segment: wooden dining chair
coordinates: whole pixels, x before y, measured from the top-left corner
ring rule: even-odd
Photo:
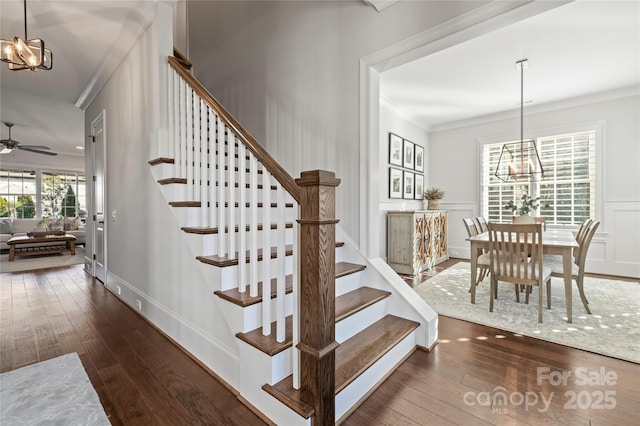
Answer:
[[[546,218],[544,217],[534,217],[534,223],[542,223],[543,227],[543,231],[546,231],[547,229],[546,222]]]
[[[478,233],[487,232],[488,230],[488,225],[486,220],[483,216],[479,216],[474,219],[474,220],[478,229]]]
[[[594,235],[600,224],[599,221],[589,219],[584,229],[581,228],[576,235],[576,241],[578,245],[573,254],[574,260],[571,273],[572,280],[576,281],[582,303],[588,314],[592,314],[587,304],[589,303],[584,292],[583,282],[584,280],[584,272],[587,253]],[[564,278],[564,272],[562,258],[560,255],[546,255],[544,258],[544,264],[551,269],[552,277]],[[548,306],[550,309],[550,285],[548,282],[547,291]]]
[[[489,264],[489,258],[485,255],[485,251],[483,249],[479,249],[476,254],[470,253],[471,256],[475,255],[477,258],[478,271],[477,278],[475,285],[477,286],[480,282],[484,280],[488,272]],[[463,222],[469,237],[475,236],[480,233],[476,223],[473,218],[463,218]],[[471,287],[468,291],[471,292]]]
[[[499,281],[515,284],[516,300],[519,301],[519,286],[538,287],[538,322],[543,323],[543,285],[550,282],[551,276],[551,269],[543,264],[542,224],[507,224],[489,223],[489,251],[490,259],[491,291],[493,295]],[[493,297],[490,297],[490,312],[493,312],[494,302]]]

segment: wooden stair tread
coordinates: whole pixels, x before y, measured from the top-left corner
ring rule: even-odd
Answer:
[[[338,278],[358,272],[363,270],[367,267],[364,265],[346,262],[340,262],[335,265],[335,272],[336,278]],[[345,244],[342,242],[337,243],[336,247],[341,247]]]
[[[388,315],[339,345],[335,353],[335,391],[336,395],[345,388],[396,345],[412,332],[419,327],[419,323],[392,315]],[[300,391],[293,388],[293,376],[291,375],[273,385],[266,384],[261,388],[279,400],[305,418],[310,418],[314,413],[314,409],[301,401]]]
[[[220,290],[215,291],[214,294],[226,300],[239,306],[244,307],[259,303],[262,301],[262,282],[258,282],[258,296],[251,297],[248,290],[244,292],[239,292],[237,288],[222,291]],[[293,283],[292,275],[285,275],[285,293],[287,294],[292,292],[292,281]],[[275,298],[277,294],[277,281],[275,278],[271,280],[271,298]]]
[[[216,290],[214,294],[230,302],[242,307],[249,306],[261,302],[262,298],[262,281],[258,286],[258,296],[254,297],[250,296],[248,291],[240,293],[237,288],[226,290]],[[362,288],[367,289],[368,295],[359,297],[360,304],[368,303],[365,307],[375,302],[369,301],[376,296],[380,301],[383,292],[385,297],[391,293],[364,287]],[[360,265],[342,262],[336,264],[336,278],[338,274],[338,269],[349,269],[352,273],[365,269],[364,265]],[[340,319],[348,317],[345,313],[349,312],[353,313],[357,312],[348,307],[342,307],[338,308],[339,298],[336,302],[336,318],[340,317]],[[285,293],[292,293],[292,275],[285,275]],[[271,279],[271,297],[275,299],[276,293],[276,279]],[[353,301],[351,305],[357,304],[358,296],[355,295],[356,290],[350,293],[349,299]]]
[[[219,227],[182,227],[181,230],[187,233],[200,234],[200,235],[215,234],[219,233]],[[289,222],[284,224],[286,229],[293,228],[293,222]],[[274,230],[278,229],[278,223],[271,223],[270,229]],[[263,224],[258,224],[258,231],[263,230],[264,227]],[[235,227],[235,232],[239,232],[239,227],[237,224]],[[246,231],[249,232],[250,230],[250,225],[246,225]],[[225,233],[228,233],[229,228],[227,225],[225,228]]]
[[[172,201],[167,204],[173,207],[201,207],[202,205],[201,201]],[[293,203],[285,203],[285,208],[293,208]],[[279,204],[275,203],[270,203],[270,208],[277,208]],[[265,205],[261,202],[258,202],[257,205],[258,208],[261,208]],[[245,207],[249,209],[252,203],[246,202]],[[239,207],[239,203],[235,202],[233,207]],[[229,202],[225,202],[224,205],[225,208],[228,207]],[[216,201],[216,207],[218,207],[218,203]]]
[[[383,318],[341,344],[336,350],[336,395],[341,391],[413,331],[421,325],[417,322],[391,315],[387,315]]]
[[[276,322],[271,323],[271,334],[267,336],[262,335],[262,327],[245,333],[237,333],[236,337],[270,356],[273,356],[292,346],[292,332],[293,328],[292,323],[292,316],[287,316],[285,319],[285,340],[282,342],[277,342],[276,337]]]
[[[233,258],[223,257],[215,255],[211,255],[209,256],[197,256],[196,259],[203,263],[204,263],[219,267],[224,267],[233,266],[238,264],[238,258]],[[285,245],[285,256],[291,256],[293,253],[293,245]],[[270,248],[271,254],[271,259],[277,258],[277,248],[275,247]],[[257,258],[258,261],[262,261],[263,258],[262,249],[258,249]],[[245,255],[246,263],[250,263],[250,253],[248,249]],[[339,247],[344,246],[344,242],[336,242],[334,246]]]
[[[362,310],[391,295],[390,292],[368,287],[361,287],[350,292],[344,294],[336,298],[335,307],[335,321],[338,322]]]
[[[174,164],[175,160],[172,158],[163,157],[159,157],[148,161],[148,164],[153,166],[163,164]]]
[[[335,304],[336,323],[337,322],[389,296],[388,292],[366,287],[362,287],[353,291],[337,297]],[[272,355],[286,349],[292,345],[292,329],[287,328],[293,326],[288,316],[285,325],[285,333],[287,337],[284,342],[277,342],[273,330],[271,336],[262,336],[262,328],[258,328],[246,333],[239,333],[235,336],[267,354]],[[272,331],[275,326],[275,321],[272,325]]]
[[[185,184],[187,183],[187,179],[185,178],[172,177],[170,178],[159,179],[157,182],[161,185],[176,184]]]

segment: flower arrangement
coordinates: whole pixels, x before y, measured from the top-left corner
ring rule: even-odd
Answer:
[[[540,205],[539,201],[541,200],[541,197],[536,198],[532,198],[527,194],[523,194],[521,198],[521,202],[519,206],[512,200],[509,201],[504,207],[504,208],[513,212],[518,211],[520,215],[525,215],[529,213],[533,210],[536,210]],[[549,207],[549,203],[545,203],[545,207]]]
[[[441,189],[436,187],[433,187],[426,189],[423,194],[424,195],[424,199],[429,200],[439,200],[443,198],[444,198],[445,193],[446,192]]]

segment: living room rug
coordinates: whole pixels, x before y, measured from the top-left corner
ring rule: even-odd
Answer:
[[[64,266],[69,266],[84,263],[85,247],[76,247],[76,254],[73,256],[67,252],[47,255],[23,257],[16,256],[14,261],[8,262],[8,253],[4,253],[0,255],[0,273],[21,272],[42,269]]]
[[[546,289],[544,296],[543,324],[537,323],[537,288],[530,296],[530,304],[524,304],[524,292],[520,296],[521,303],[516,302],[512,284],[498,283],[499,296],[494,305],[494,313],[489,312],[489,295],[490,279],[486,278],[476,287],[476,303],[471,305],[469,289],[470,277],[470,264],[458,263],[413,288],[438,314],[480,324],[633,362],[640,363],[640,282],[619,281],[585,276],[584,289],[593,315],[586,314],[576,287],[573,283],[573,323],[567,323],[563,281],[559,278],[552,278],[551,310],[546,309]]]
[[[0,425],[29,425],[40,424],[63,425],[111,425],[100,403],[99,398],[90,381],[77,354],[72,353],[4,373],[0,375]]]

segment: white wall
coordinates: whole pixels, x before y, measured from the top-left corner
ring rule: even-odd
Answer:
[[[343,182],[337,189],[337,213],[341,226],[355,241],[359,241],[360,181],[363,172],[360,168],[359,66],[361,58],[428,29],[468,11],[482,6],[485,2],[451,1],[412,1],[400,2],[380,13],[360,1],[340,1],[254,2],[235,1],[231,2],[189,2],[190,58],[194,65],[194,74],[225,107],[257,138],[294,178],[303,170],[322,169],[334,171]],[[379,141],[370,141],[372,147],[377,148]]]
[[[165,127],[166,111],[166,87],[167,59],[172,53],[172,1],[159,1],[156,18],[87,109],[85,119],[85,127],[88,133],[95,117],[105,109],[106,181],[106,193],[107,287],[115,293],[115,287],[120,286],[122,293],[119,297],[135,309],[137,299],[142,302],[142,314],[232,385],[237,386],[239,372],[232,367],[238,350],[235,337],[225,328],[226,323],[219,310],[213,307],[217,302],[190,249],[147,164]],[[93,251],[93,238],[88,231],[88,253]],[[87,149],[87,158],[91,160],[91,144]],[[92,163],[88,160],[87,171],[92,170]],[[117,211],[117,220],[113,220],[111,214]]]
[[[602,174],[596,178],[603,191],[596,207],[596,219],[602,221],[588,254],[587,271],[616,275],[640,277],[640,162],[640,99],[637,88],[620,92],[627,95],[622,97],[594,102],[586,99],[578,100],[571,106],[560,104],[525,110],[525,132],[537,134],[556,128],[600,121],[604,122],[604,145]],[[479,158],[479,140],[500,137],[519,137],[519,115],[510,116],[486,121],[430,133],[430,178],[443,185],[448,194],[441,204],[449,213],[448,249],[451,256],[468,258],[469,250],[462,218],[480,215]]]
[[[389,143],[388,136],[389,132],[393,133],[425,148],[425,165],[429,165],[429,137],[428,132],[409,120],[404,112],[395,106],[383,101],[380,110],[380,139],[379,153],[380,163],[378,167],[380,174],[380,182],[384,183],[379,188],[379,212],[380,244],[378,256],[383,259],[387,259],[387,212],[394,210],[417,210],[423,208],[423,200],[390,199],[388,195],[389,151]],[[425,167],[424,179],[425,188],[429,187],[429,168]]]

